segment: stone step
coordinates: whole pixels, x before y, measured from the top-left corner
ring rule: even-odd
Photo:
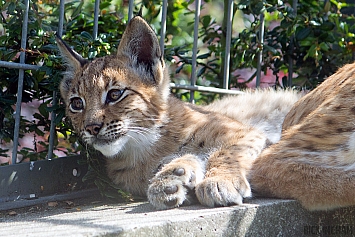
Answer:
[[[247,200],[242,206],[209,208],[197,205],[182,207],[169,210],[157,211],[147,202],[120,203],[116,204],[105,201],[91,201],[84,203],[79,200],[73,200],[74,206],[68,207],[60,201],[56,207],[46,208],[35,206],[29,208],[15,209],[11,214],[9,210],[0,212],[0,230],[1,236],[117,236],[174,236],[178,237],[183,236],[278,236],[355,236],[355,207],[337,209],[332,211],[322,211],[310,212],[302,208],[298,202],[291,200],[269,199],[258,199]]]

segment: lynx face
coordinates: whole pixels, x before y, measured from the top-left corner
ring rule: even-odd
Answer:
[[[83,70],[82,77],[77,79],[83,83],[78,83],[69,90],[68,100],[68,114],[73,122],[73,124],[79,131],[85,142],[101,152],[107,157],[111,157],[117,154],[125,145],[130,140],[129,144],[136,144],[138,148],[142,146],[148,146],[156,140],[159,135],[156,132],[156,128],[162,120],[163,112],[160,103],[149,106],[145,101],[155,101],[160,102],[160,98],[152,98],[149,94],[156,94],[149,90],[155,90],[154,87],[144,90],[144,94],[140,93],[142,89],[132,83],[135,78],[135,71],[116,67],[122,63],[115,58],[109,57],[95,61]],[[114,60],[114,66],[110,64],[110,60]],[[132,82],[128,85],[127,80]]]
[[[111,158],[115,157],[118,153],[129,146],[140,150],[149,148],[160,136],[157,129],[165,119],[166,101],[169,93],[168,84],[164,79],[166,72],[159,48],[153,31],[148,27],[140,27],[146,23],[142,21],[137,24],[135,20],[128,26],[135,30],[134,34],[126,31],[122,39],[116,56],[108,56],[97,59],[90,63],[73,51],[62,41],[58,38],[58,44],[62,54],[67,62],[68,69],[60,86],[61,94],[65,100],[67,113],[75,128],[86,144],[91,145],[105,156]],[[141,47],[147,47],[146,51],[140,50]]]

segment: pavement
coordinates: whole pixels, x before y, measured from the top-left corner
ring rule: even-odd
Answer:
[[[324,211],[310,212],[302,208],[298,202],[293,200],[267,199],[247,199],[245,204],[238,206],[214,208],[209,208],[199,205],[185,206],[169,210],[158,211],[146,201],[123,203],[113,203],[98,196],[87,195],[87,197],[70,200],[62,197],[60,201],[52,200],[39,200],[35,205],[19,208],[12,208],[0,211],[0,236],[52,236],[151,236],[242,236],[347,236],[355,236],[355,207],[344,208],[331,211]]]

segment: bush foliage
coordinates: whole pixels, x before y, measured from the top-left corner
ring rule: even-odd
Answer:
[[[279,72],[287,74],[291,60],[294,73],[292,80],[292,87],[312,89],[334,72],[340,66],[353,60],[355,45],[354,14],[350,10],[355,7],[341,0],[320,1],[316,0],[298,0],[297,10],[291,8],[292,2],[283,2],[279,0],[239,0],[232,11],[235,18],[242,17],[246,25],[244,29],[234,29],[231,46],[231,78],[229,87],[244,88],[252,78],[241,82],[238,74],[234,73],[237,69],[257,67],[256,54],[262,50],[262,71],[271,71],[275,77],[275,86],[287,85],[287,76],[279,80]],[[20,48],[24,4],[17,0],[0,0],[1,15],[0,56],[1,61],[19,62],[19,52],[26,51],[26,63],[41,66],[38,71],[25,70],[23,97],[23,104],[35,101],[41,102],[34,116],[35,120],[31,121],[24,117],[21,120],[20,135],[34,134],[34,148],[21,148],[19,152],[25,157],[33,160],[46,158],[48,142],[36,142],[36,137],[42,137],[49,133],[50,113],[56,113],[56,150],[64,146],[67,154],[76,152],[80,147],[63,144],[62,139],[73,145],[77,139],[65,117],[63,104],[57,92],[57,105],[52,107],[53,91],[57,91],[63,68],[58,54],[54,35],[58,28],[59,0],[31,0],[30,5],[29,21],[26,50]],[[119,0],[102,0],[100,4],[99,33],[96,39],[92,34],[94,5],[93,1],[73,0],[65,3],[64,40],[83,56],[91,59],[114,53],[127,22],[127,1]],[[200,18],[198,65],[197,76],[199,85],[221,87],[222,82],[226,26],[225,20],[226,16],[220,17],[219,12],[226,12],[221,1],[203,1],[204,14]],[[165,59],[171,62],[173,82],[189,84],[194,16],[193,1],[169,1],[168,8]],[[0,139],[2,143],[10,143],[13,138],[14,122],[13,114],[16,101],[18,74],[18,70],[0,67]],[[135,11],[143,4],[143,15],[159,33],[160,25],[161,1],[142,1]],[[260,27],[260,13],[265,15],[265,30],[264,45],[260,43],[259,35]],[[199,103],[207,103],[218,95],[195,93]],[[177,96],[187,100],[189,94],[185,91],[174,90]],[[0,148],[0,156],[6,156],[5,150]],[[37,146],[45,147],[42,152],[37,151]]]

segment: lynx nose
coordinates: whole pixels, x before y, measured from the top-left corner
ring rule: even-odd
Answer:
[[[90,133],[92,135],[97,135],[102,127],[102,124],[90,124],[85,127],[86,131]]]

